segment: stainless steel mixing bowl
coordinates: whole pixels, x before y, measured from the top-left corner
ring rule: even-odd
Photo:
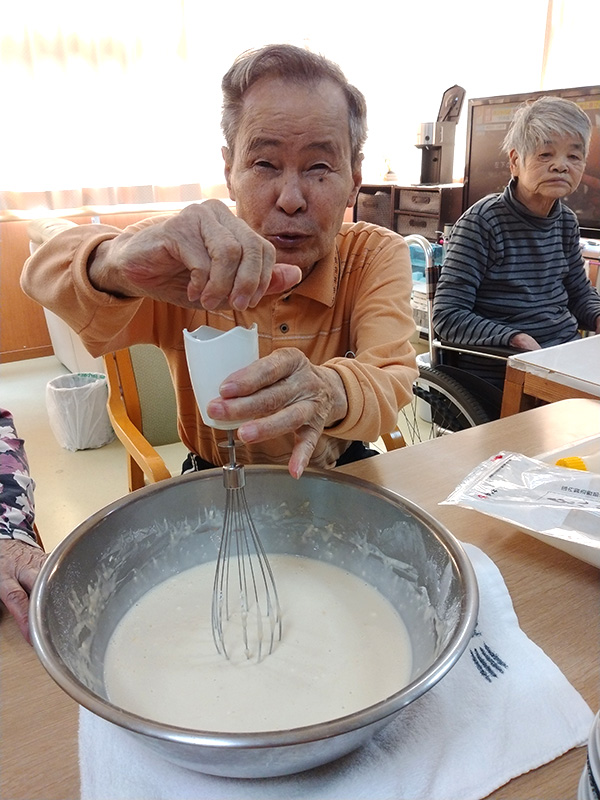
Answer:
[[[452,668],[468,643],[475,626],[478,607],[477,582],[469,560],[460,544],[444,527],[418,507],[395,494],[348,475],[310,470],[298,481],[291,478],[284,467],[248,467],[246,490],[249,504],[267,552],[303,555],[333,563],[368,580],[391,601],[403,618],[411,637],[414,664],[410,683],[374,705],[338,719],[296,729],[256,733],[220,733],[180,728],[137,716],[110,703],[104,687],[103,664],[107,642],[123,614],[150,588],[178,571],[215,558],[225,497],[220,469],[191,474],[145,487],[106,507],[80,525],[52,552],[43,567],[31,596],[30,625],[34,647],[50,676],[76,701],[94,713],[118,725],[170,761],[201,772],[230,777],[264,777],[291,774],[329,762],[361,746],[434,685]]]

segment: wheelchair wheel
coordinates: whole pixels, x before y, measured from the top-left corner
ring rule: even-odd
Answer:
[[[407,441],[414,444],[430,438],[434,438],[488,422],[491,418],[479,401],[455,379],[434,368],[420,364],[418,378],[413,387],[414,400],[411,405],[403,410],[404,419],[399,422]]]

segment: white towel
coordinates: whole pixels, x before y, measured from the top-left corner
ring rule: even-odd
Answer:
[[[82,800],[283,800],[479,800],[511,779],[550,761],[574,747],[585,744],[594,718],[590,708],[553,662],[521,630],[502,576],[492,561],[477,547],[465,545],[477,575],[480,591],[480,610],[476,632],[459,662],[433,689],[406,709],[368,744],[332,764],[289,777],[254,780],[213,777],[182,768],[161,759],[124,731],[82,708],[79,738]]]

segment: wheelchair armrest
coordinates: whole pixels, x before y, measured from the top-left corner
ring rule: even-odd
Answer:
[[[458,344],[447,340],[438,340],[434,342],[434,347],[438,346],[441,350],[445,350],[468,352],[485,357],[497,358],[501,357],[508,358],[509,356],[524,352],[521,348],[506,346],[487,346]]]

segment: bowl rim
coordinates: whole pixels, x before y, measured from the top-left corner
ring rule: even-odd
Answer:
[[[247,749],[302,744],[342,735],[381,722],[415,700],[439,682],[455,664],[467,647],[476,625],[479,606],[479,590],[474,568],[461,542],[441,523],[421,507],[394,491],[350,474],[310,467],[306,469],[301,478],[326,480],[353,486],[405,509],[428,527],[447,549],[463,585],[463,594],[458,623],[447,644],[444,653],[420,675],[395,693],[367,707],[335,719],[286,730],[250,732],[203,731],[158,722],[125,710],[96,694],[74,676],[61,661],[44,625],[42,615],[45,593],[62,559],[88,531],[123,506],[143,501],[155,494],[160,494],[174,484],[214,478],[223,474],[220,468],[185,474],[142,487],[100,509],[78,525],[55,547],[43,564],[30,595],[29,626],[33,647],[44,668],[59,687],[80,705],[100,717],[127,730],[153,739],[205,747]],[[245,470],[258,473],[289,472],[284,465],[247,465]]]

